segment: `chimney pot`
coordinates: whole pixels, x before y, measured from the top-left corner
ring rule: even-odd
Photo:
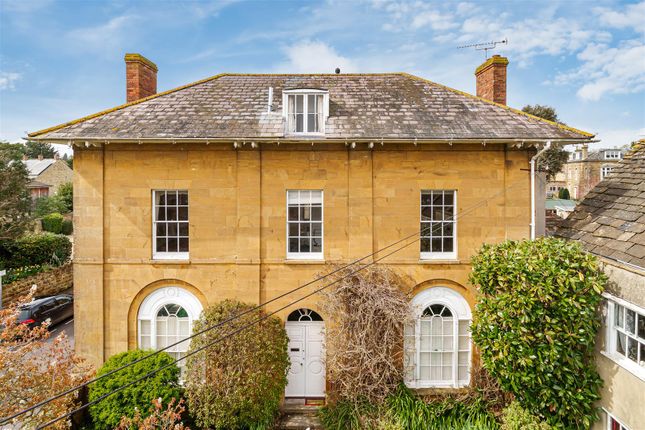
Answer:
[[[476,88],[477,96],[500,104],[506,105],[507,67],[509,62],[507,58],[499,55],[493,55],[477,68],[475,72],[476,80]]]
[[[59,154],[56,152],[54,155],[54,160],[59,160],[60,158]]]
[[[28,160],[28,158],[27,154],[23,154],[22,156],[22,160],[24,161]]]
[[[143,56],[135,53],[125,54],[126,72],[126,99],[128,103],[153,95],[157,93],[157,74],[158,68],[154,63]]]
[[[38,160],[41,161],[43,160],[43,155],[41,154],[38,155]]]

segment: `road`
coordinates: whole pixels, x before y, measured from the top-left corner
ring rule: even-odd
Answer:
[[[58,324],[50,330],[51,336],[47,339],[47,343],[52,343],[57,336],[62,332],[66,334],[71,344],[72,348],[74,347],[74,319],[73,318]]]

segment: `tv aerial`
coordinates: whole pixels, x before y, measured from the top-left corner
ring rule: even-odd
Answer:
[[[508,39],[504,38],[503,40],[498,41],[494,41],[479,43],[472,44],[460,46],[456,47],[459,49],[470,48],[475,48],[476,50],[480,50],[484,51],[485,57],[488,60],[488,51],[493,49],[499,44],[508,44]]]

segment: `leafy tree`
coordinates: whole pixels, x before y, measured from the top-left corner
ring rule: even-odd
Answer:
[[[39,158],[37,156],[41,155],[45,158],[54,158],[56,151],[51,144],[47,143],[38,142],[32,141],[27,141],[25,144],[25,152],[29,159]]]
[[[558,198],[560,199],[569,200],[570,198],[570,194],[567,188],[561,188],[558,193]]]
[[[550,106],[544,105],[534,104],[536,105],[527,105],[522,108],[523,112],[557,123],[561,123],[558,118],[557,114],[554,108]]]
[[[18,143],[10,143],[6,141],[0,141],[0,157],[4,156],[8,159],[13,160],[21,160],[25,152],[25,145]]]
[[[62,331],[53,341],[49,340],[51,334],[47,328],[47,323],[34,327],[19,323],[20,306],[31,301],[36,289],[34,288],[29,294],[3,309],[0,309],[0,362],[0,405],[2,405],[2,416],[9,416],[46,399],[54,394],[67,390],[88,380],[91,375],[91,368],[74,353],[74,349]],[[34,428],[47,422],[76,408],[80,402],[74,392],[46,404],[36,412],[24,414],[15,420],[13,428]],[[52,427],[60,430],[69,428],[70,422],[62,419]]]
[[[188,408],[198,427],[219,430],[265,429],[271,427],[277,415],[286,384],[289,361],[287,350],[288,338],[280,320],[274,316],[258,321],[266,316],[261,310],[249,311],[253,306],[236,301],[227,300],[206,308],[192,330],[198,332],[246,311],[250,312],[225,325],[224,331],[210,330],[191,340],[190,351],[195,351],[222,338],[222,334],[234,332],[249,324],[249,326],[233,336],[228,337],[193,355],[188,358],[186,377],[186,392]]]
[[[540,168],[544,170],[547,174],[547,179],[551,179],[555,177],[555,175],[561,171],[568,159],[569,153],[560,147],[552,147],[543,152],[538,161]],[[537,104],[535,105],[527,105],[522,108],[523,112],[560,124],[565,124],[560,121],[554,108],[550,106]]]
[[[557,428],[574,429],[588,429],[599,417],[593,402],[598,400],[602,381],[596,370],[594,356],[595,337],[600,324],[597,310],[607,278],[600,268],[596,257],[583,251],[578,243],[551,238],[545,238],[532,241],[509,241],[499,244],[483,246],[472,261],[471,283],[478,285],[479,293],[471,328],[473,340],[479,349],[484,368],[497,378],[503,388],[512,392],[523,408]]]
[[[64,204],[67,212],[71,212],[73,209],[73,184],[70,182],[66,182],[68,183],[61,184],[58,189],[56,195],[60,201]]]
[[[31,199],[27,188],[28,178],[28,173],[25,166],[22,162],[11,160],[6,152],[0,152],[0,241],[10,239],[14,239],[20,236],[28,229],[31,219],[29,212],[31,205]]]
[[[122,390],[119,394],[108,397],[90,407],[90,412],[96,430],[102,430],[113,429],[118,426],[124,416],[132,418],[136,417],[137,410],[142,411],[147,416],[149,412],[153,412],[153,400],[160,399],[164,404],[180,397],[181,391],[179,384],[180,369],[174,364],[174,359],[164,351],[154,356],[146,359],[96,382],[90,387],[89,400],[93,401],[117,388],[125,385],[156,369],[167,367],[151,376]],[[111,356],[99,370],[97,374],[99,376],[150,354],[153,350],[133,350]]]

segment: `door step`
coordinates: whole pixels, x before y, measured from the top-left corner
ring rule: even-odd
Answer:
[[[277,428],[281,430],[321,430],[323,428],[317,416],[320,406],[314,405],[307,405],[303,399],[285,399],[281,409],[282,413],[282,416]]]

